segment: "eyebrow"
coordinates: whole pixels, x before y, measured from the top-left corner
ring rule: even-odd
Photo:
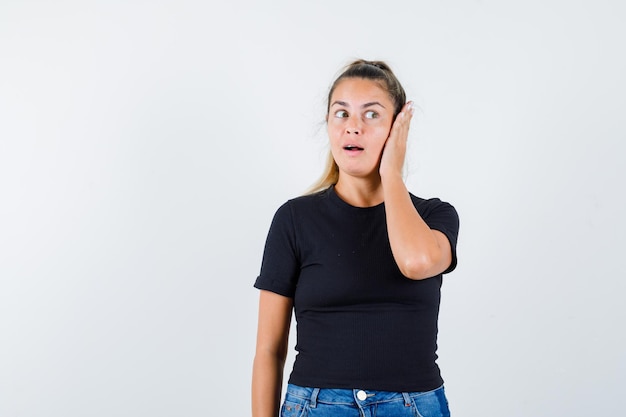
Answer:
[[[374,102],[370,102],[366,103],[360,107],[365,108],[377,105],[383,108],[387,108],[379,102],[375,101]],[[351,107],[346,102],[338,100],[335,100],[331,105],[331,107],[335,105],[336,105],[347,107]]]

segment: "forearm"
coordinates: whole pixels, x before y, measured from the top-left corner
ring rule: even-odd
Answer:
[[[252,381],[252,417],[278,417],[282,387],[282,381],[285,359],[283,356],[274,354],[267,352],[257,352],[254,359]]]
[[[410,279],[426,279],[442,271],[435,270],[441,261],[442,251],[433,232],[417,212],[402,178],[399,174],[382,177],[388,235],[394,259],[402,273]]]

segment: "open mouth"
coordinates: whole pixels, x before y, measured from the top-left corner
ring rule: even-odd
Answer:
[[[351,145],[347,145],[346,147],[345,145],[343,149],[350,151],[361,151],[364,149],[362,148],[357,146]]]

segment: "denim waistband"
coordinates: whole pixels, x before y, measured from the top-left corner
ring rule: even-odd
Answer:
[[[341,389],[319,388],[303,387],[291,384],[287,385],[287,395],[289,395],[310,401],[310,407],[315,408],[318,402],[329,404],[353,404],[357,403],[363,406],[375,403],[398,401],[403,401],[408,406],[411,402],[411,398],[420,396],[433,391],[423,392],[398,392],[382,391],[359,389]]]

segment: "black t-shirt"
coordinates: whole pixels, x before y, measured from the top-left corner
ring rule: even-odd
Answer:
[[[387,234],[384,203],[373,207],[363,208],[354,207],[341,200],[332,187],[322,192],[290,200],[277,210],[268,234],[260,273],[254,287],[293,298],[297,327],[297,355],[289,382],[301,386],[325,388],[356,388],[389,391],[427,391],[439,387],[443,382],[436,361],[437,323],[442,275],[422,280],[412,280],[403,276],[394,261]],[[456,210],[449,204],[436,199],[425,200],[411,195],[415,207],[429,227],[443,232],[449,239],[453,254],[452,262],[446,273],[456,268],[456,244],[459,224]]]

